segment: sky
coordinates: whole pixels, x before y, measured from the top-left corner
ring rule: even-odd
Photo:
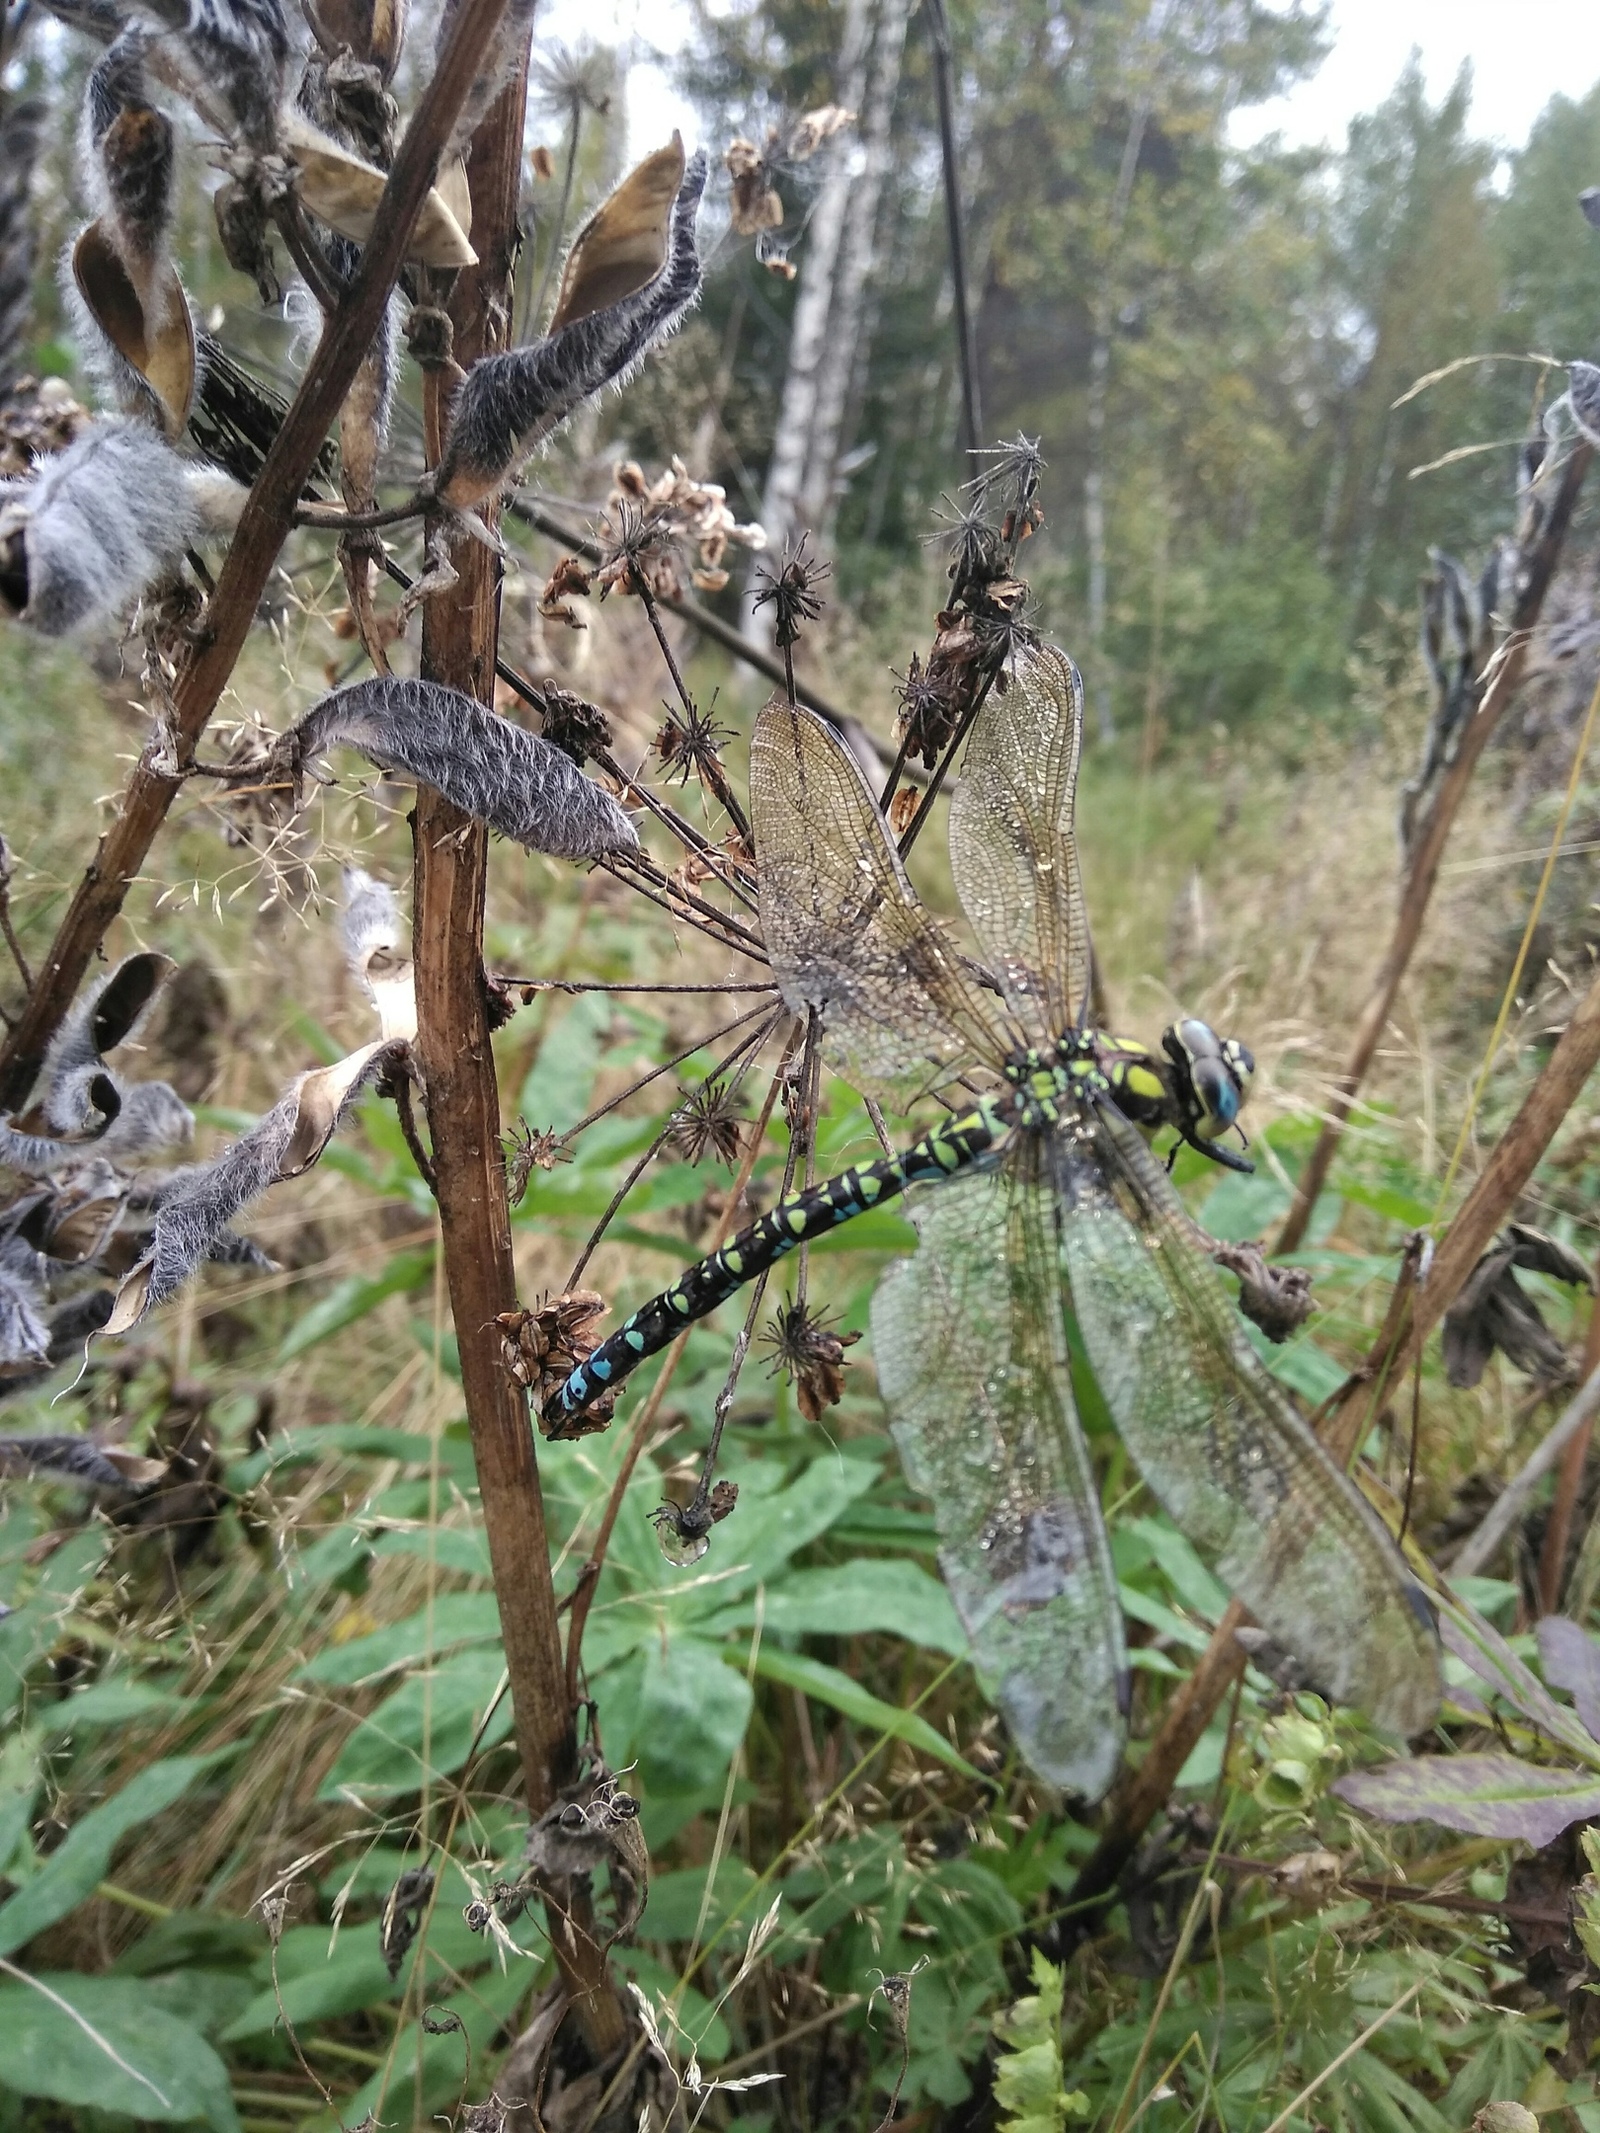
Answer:
[[[1447,90],[1463,60],[1473,62],[1473,131],[1508,148],[1520,147],[1544,103],[1557,91],[1579,98],[1600,78],[1600,9],[1590,0],[1331,0],[1332,49],[1317,74],[1286,97],[1237,115],[1231,137],[1242,147],[1276,130],[1292,145],[1342,145],[1349,120],[1378,103],[1393,85],[1413,48],[1419,51],[1430,95],[1436,100]],[[607,44],[633,44],[635,62],[629,80],[629,157],[634,160],[665,140],[676,125],[692,133],[693,115],[670,83],[671,56],[687,36],[688,0],[543,0],[537,15],[538,36],[573,43],[587,36]]]

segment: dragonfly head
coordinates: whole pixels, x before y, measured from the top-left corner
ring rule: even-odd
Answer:
[[[1255,1062],[1249,1050],[1233,1038],[1221,1038],[1203,1022],[1188,1017],[1170,1026],[1162,1035],[1162,1047],[1175,1068],[1179,1102],[1186,1115],[1178,1128],[1187,1142],[1226,1167],[1249,1173],[1254,1167],[1248,1160],[1217,1144],[1222,1135],[1235,1128],[1253,1076]]]

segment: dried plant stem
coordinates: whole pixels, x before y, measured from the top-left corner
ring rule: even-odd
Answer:
[[[527,1809],[536,1818],[576,1772],[577,1742],[565,1681],[539,1474],[523,1393],[503,1367],[495,1317],[517,1305],[497,1084],[481,950],[487,877],[488,830],[427,787],[419,787],[415,817],[414,941],[418,1031],[446,1273],[498,1607]],[[477,265],[457,279],[451,306],[455,349],[466,364],[493,350],[496,325],[508,320],[526,82],[526,51],[522,67],[474,135],[469,171]],[[461,549],[455,587],[424,603],[422,675],[492,703],[498,618],[496,559],[479,543]],[[627,2028],[584,1891],[546,1907],[551,1944],[585,2042],[598,2061],[622,2047]],[[445,380],[436,372],[427,378],[429,435],[443,432]]]
[[[1371,1065],[1421,933],[1449,834],[1485,745],[1520,686],[1533,632],[1554,574],[1592,451],[1587,444],[1578,444],[1567,464],[1544,531],[1530,558],[1526,583],[1513,616],[1513,631],[1461,739],[1456,756],[1419,831],[1390,942],[1362,1015],[1319,1139],[1304,1170],[1274,1249],[1281,1253],[1298,1249],[1338,1148],[1354,1100]]]
[[[1454,1578],[1478,1574],[1490,1563],[1511,1530],[1539,1481],[1557,1464],[1565,1450],[1576,1441],[1585,1441],[1600,1403],[1600,1371],[1592,1371],[1565,1410],[1454,1557],[1448,1572]]]
[[[962,398],[962,451],[977,451],[982,433],[975,342],[969,306],[965,235],[960,186],[959,158],[955,131],[952,46],[944,0],[924,0],[933,54],[938,107],[953,300]]]
[[[636,588],[681,702],[692,721],[698,715],[697,707],[688,689],[662,623],[656,599],[649,587],[639,580]],[[734,823],[741,839],[748,845],[750,838],[749,822],[720,763],[706,761],[701,767],[701,774],[717,799]]]
[[[341,303],[326,325],[244,510],[198,637],[174,685],[171,727],[181,761],[194,749],[235,666],[306,481],[384,315],[414,224],[435,174],[438,154],[497,28],[506,0],[462,0],[415,111],[375,216],[374,234]],[[116,819],[101,842],[59,926],[22,1015],[0,1054],[0,1110],[15,1110],[26,1099],[48,1046],[145,860],[184,778],[163,768],[165,741],[150,741],[124,788]]]
[[[1411,1280],[1405,1268],[1374,1349],[1323,1411],[1318,1434],[1337,1462],[1347,1463],[1382,1404],[1387,1386],[1403,1381],[1416,1362],[1429,1332],[1448,1308],[1511,1208],[1600,1058],[1600,979],[1597,975],[1544,1068],[1439,1245],[1425,1280]],[[1248,1662],[1233,1633],[1251,1618],[1233,1601],[1219,1623],[1195,1670],[1174,1697],[1139,1769],[1119,1788],[1105,1829],[1073,1887],[1074,1906],[1086,1905],[1073,1927],[1082,1936],[1093,1930],[1094,1900],[1108,1895],[1147,1826],[1164,1805],[1188,1755]],[[1600,1406],[1600,1376],[1593,1376],[1543,1449],[1544,1464],[1512,1485],[1531,1487],[1583,1425],[1571,1417],[1591,1392]],[[1490,1553],[1523,1500],[1508,1490],[1468,1547],[1477,1546],[1504,1509],[1504,1525],[1489,1534]],[[1462,1553],[1457,1571],[1475,1567]]]
[[[1548,1614],[1560,1611],[1566,1559],[1574,1512],[1579,1499],[1593,1433],[1592,1418],[1574,1433],[1563,1454],[1541,1551],[1538,1581],[1541,1614]],[[1589,1381],[1600,1366],[1600,1293],[1591,1302],[1580,1380]],[[1600,1292],[1600,1269],[1597,1265],[1596,1284]]]

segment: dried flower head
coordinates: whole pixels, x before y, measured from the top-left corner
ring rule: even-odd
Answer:
[[[843,1396],[845,1349],[861,1340],[860,1332],[839,1335],[831,1331],[821,1313],[814,1313],[808,1304],[787,1301],[769,1322],[763,1338],[773,1349],[771,1375],[783,1371],[794,1384],[801,1413],[808,1421],[817,1422],[826,1408],[837,1405]]]
[[[731,1168],[740,1155],[742,1116],[737,1092],[719,1078],[711,1078],[694,1089],[681,1089],[682,1102],[670,1121],[666,1144],[688,1164],[698,1166],[710,1151]]]
[[[401,1874],[388,1894],[380,1922],[380,1947],[390,1978],[394,1979],[420,1928],[423,1913],[433,1893],[436,1876],[425,1868],[410,1868]]]
[[[539,600],[539,613],[545,620],[559,620],[569,628],[578,629],[588,627],[570,603],[573,597],[588,597],[592,586],[592,574],[575,556],[567,555],[560,558],[542,590]]]
[[[816,590],[831,574],[831,563],[808,553],[809,533],[802,532],[798,539],[786,545],[782,565],[776,573],[761,569],[756,573],[762,587],[753,601],[754,608],[773,605],[775,644],[786,649],[798,641],[804,624],[819,618],[823,604]]]
[[[1030,439],[1020,432],[1015,438],[973,455],[986,463],[965,487],[981,509],[999,513],[1001,539],[1011,548],[1042,526],[1044,517],[1036,501],[1041,477],[1046,465],[1038,438]]]
[[[501,1330],[503,1362],[513,1379],[531,1392],[537,1412],[598,1343],[597,1320],[605,1309],[604,1298],[594,1291],[577,1290],[529,1309],[500,1314],[496,1321]],[[582,1435],[608,1426],[615,1397],[601,1395],[567,1429],[547,1434]]]
[[[708,1492],[698,1492],[686,1507],[666,1500],[650,1515],[664,1554],[668,1560],[681,1565],[699,1560],[707,1552],[711,1528],[729,1516],[736,1507],[738,1493],[737,1484],[724,1480],[714,1484]]]
[[[671,524],[678,539],[697,553],[690,577],[697,590],[716,591],[728,582],[723,560],[731,543],[756,551],[765,547],[765,530],[757,524],[742,524],[735,519],[721,486],[691,477],[682,459],[675,455],[666,471],[651,482],[636,462],[619,463],[613,470],[614,487],[607,506],[608,519],[630,504],[660,524]]]
[[[693,706],[681,712],[670,708],[654,742],[655,753],[664,768],[682,783],[695,775],[717,789],[726,781],[720,755],[720,744],[733,737],[732,729],[716,722],[710,715]]]
[[[543,738],[581,767],[585,762],[610,753],[613,743],[613,732],[609,718],[599,707],[575,693],[548,683],[536,695]]]
[[[957,677],[949,661],[931,657],[926,668],[914,652],[906,674],[900,685],[899,729],[905,738],[907,756],[931,768],[956,731],[964,707]]]
[[[520,1116],[516,1125],[503,1139],[506,1165],[508,1197],[513,1206],[519,1205],[526,1192],[532,1173],[535,1169],[548,1170],[573,1160],[573,1151],[553,1129],[536,1133]]]
[[[627,594],[648,593],[661,598],[681,598],[684,591],[677,550],[682,531],[672,513],[622,498],[607,510],[599,529],[601,564],[594,580],[602,600],[616,588]]]
[[[740,236],[754,236],[781,225],[784,213],[782,199],[772,187],[766,159],[759,148],[745,137],[740,136],[731,141],[722,157],[732,186],[732,229]]]

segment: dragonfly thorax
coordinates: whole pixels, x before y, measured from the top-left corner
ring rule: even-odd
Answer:
[[[1221,1038],[1197,1018],[1186,1018],[1164,1031],[1159,1053],[1138,1042],[1101,1030],[1069,1031],[1047,1049],[1021,1049],[1006,1062],[1005,1073],[1017,1093],[1010,1106],[1015,1124],[1038,1129],[1056,1122],[1069,1098],[1108,1099],[1147,1134],[1169,1126],[1187,1143],[1228,1167],[1248,1170],[1254,1166],[1215,1143],[1237,1123],[1254,1070],[1253,1055],[1235,1039]]]

